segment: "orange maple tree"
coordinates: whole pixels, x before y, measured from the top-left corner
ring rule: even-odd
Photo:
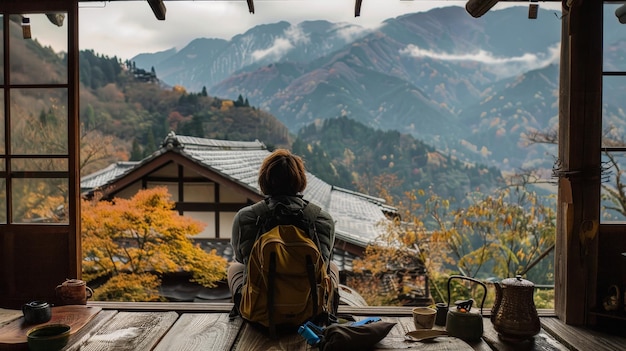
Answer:
[[[226,277],[227,261],[214,251],[206,252],[191,240],[191,236],[198,234],[204,227],[203,223],[188,217],[181,216],[174,209],[174,203],[165,187],[158,187],[150,189],[141,190],[129,199],[116,198],[111,201],[83,200],[81,213],[82,225],[83,277],[88,281],[106,278],[106,282],[95,289],[94,300],[149,301],[159,300],[158,293],[160,278],[164,273],[177,272],[187,272],[192,274],[191,281],[207,287],[214,287],[216,283]]]

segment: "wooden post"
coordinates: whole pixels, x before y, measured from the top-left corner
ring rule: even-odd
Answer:
[[[602,58],[603,2],[595,0],[580,0],[563,2],[559,114],[559,179],[555,260],[555,312],[565,323],[575,325],[591,324],[587,318],[589,310],[595,305],[599,214],[600,210],[600,189],[602,118],[601,112],[602,94]],[[567,3],[571,3],[571,8],[567,8]]]

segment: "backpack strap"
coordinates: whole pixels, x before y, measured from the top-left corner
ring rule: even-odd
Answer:
[[[303,211],[303,217],[305,221],[309,226],[308,233],[310,237],[314,242],[321,252],[321,244],[317,232],[315,224],[318,216],[321,211],[320,207],[310,202],[306,202]]]
[[[275,287],[276,265],[276,253],[272,252],[270,255],[269,270],[268,283],[267,302],[269,326],[270,338],[275,339],[276,337],[276,327],[274,319],[274,303]]]
[[[317,309],[318,305],[318,300],[319,302],[318,296],[316,280],[314,267],[311,256],[307,255],[306,258],[306,267],[310,286],[311,290],[313,305],[313,315],[315,316],[319,314]]]
[[[253,204],[251,208],[256,216],[256,222],[255,224],[258,229],[257,234],[255,240],[256,241],[263,232],[263,225],[266,217],[271,211],[267,202],[270,200],[266,198],[265,200],[257,202],[258,203]]]
[[[303,218],[309,224],[308,232],[309,230],[309,235],[321,251],[321,247],[318,235],[315,227],[315,223],[321,211],[320,207],[305,200],[305,205],[303,209]],[[256,225],[259,229],[256,239],[263,233],[263,225],[266,219],[267,215],[271,213],[271,210],[268,204],[270,198],[267,198],[254,204],[251,207],[256,216]]]

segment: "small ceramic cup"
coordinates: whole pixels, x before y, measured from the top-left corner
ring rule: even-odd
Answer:
[[[28,324],[39,324],[47,322],[51,319],[52,315],[51,306],[50,304],[44,301],[32,301],[22,306],[22,310],[25,322]]]
[[[427,307],[417,307],[412,310],[414,324],[416,329],[432,329],[434,325],[436,317],[437,310]]]
[[[87,286],[85,281],[77,279],[69,279],[64,282],[56,287],[56,293],[63,303],[67,305],[85,305],[88,299],[92,297],[93,293],[93,290]]]
[[[445,303],[437,303],[436,306],[437,313],[436,314],[435,325],[441,326],[445,326],[446,324],[448,309],[448,305]]]
[[[44,324],[46,325],[37,326],[27,331],[27,337],[28,349],[32,351],[57,351],[63,349],[69,341],[71,328],[70,325],[64,324]]]

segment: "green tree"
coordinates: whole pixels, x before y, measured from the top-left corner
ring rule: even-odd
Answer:
[[[234,106],[237,107],[242,107],[244,106],[244,102],[243,98],[241,94],[239,94],[237,99],[234,103]]]
[[[143,153],[141,147],[136,139],[133,139],[131,152],[130,159],[132,161],[139,161],[144,158],[143,157]]]

